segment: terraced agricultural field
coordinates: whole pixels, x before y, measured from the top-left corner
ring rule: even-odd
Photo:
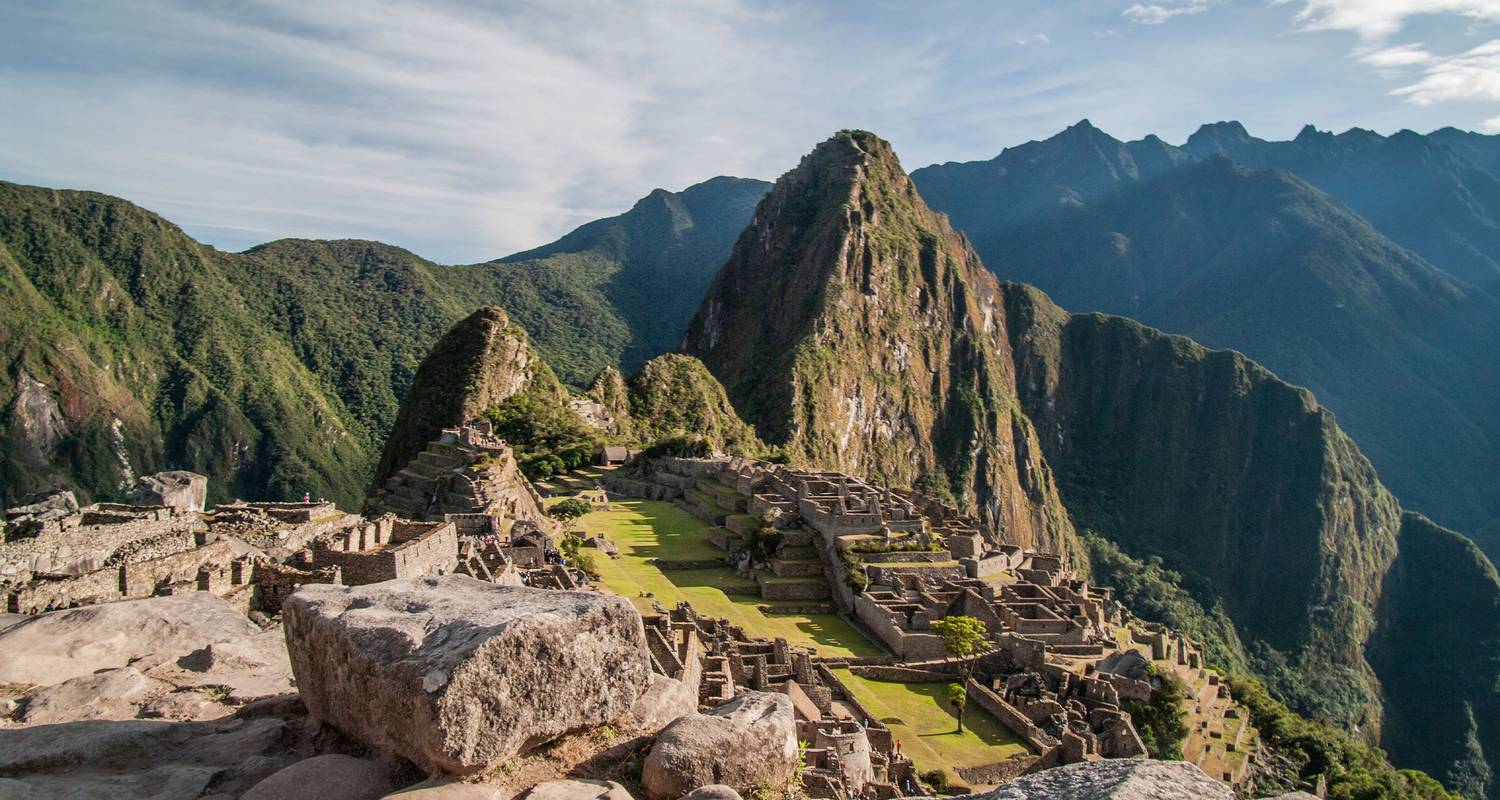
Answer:
[[[680,601],[688,601],[700,614],[728,619],[753,635],[768,638],[785,637],[792,644],[814,647],[821,655],[856,657],[884,655],[884,651],[835,614],[766,614],[761,608],[794,605],[761,600],[754,579],[739,577],[728,567],[663,571],[649,561],[656,558],[680,561],[716,559],[725,555],[705,537],[710,526],[670,502],[628,499],[612,501],[610,511],[593,511],[569,526],[592,535],[602,532],[618,547],[618,558],[596,557],[604,589],[633,600],[646,609],[652,601],[641,599],[647,593],[668,609]]]
[[[956,769],[994,764],[1031,753],[1022,741],[981,708],[971,703],[965,714],[965,731],[960,735],[956,729],[956,714],[946,702],[946,683],[899,683],[860,678],[847,669],[832,670],[866,709],[885,723],[901,743],[903,752],[915,762],[919,773],[939,768],[947,773],[951,782],[963,783]]]

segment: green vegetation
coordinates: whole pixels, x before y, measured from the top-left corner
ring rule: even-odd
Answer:
[[[1202,644],[1208,661],[1218,669],[1231,672],[1248,671],[1248,661],[1233,624],[1221,604],[1216,604],[1210,612],[1183,588],[1184,580],[1182,573],[1165,568],[1162,558],[1154,556],[1144,560],[1132,558],[1117,545],[1092,530],[1087,530],[1080,536],[1087,552],[1093,579],[1100,585],[1114,589],[1117,598],[1137,615],[1145,619],[1161,622]]]
[[[938,635],[946,652],[951,656],[960,660],[959,667],[962,682],[949,686],[949,700],[956,707],[958,731],[962,732],[967,698],[965,686],[972,676],[975,664],[971,658],[989,649],[989,643],[985,623],[970,616],[955,615],[931,622],[931,630]],[[959,690],[956,695],[951,691],[954,686]]]
[[[1188,697],[1188,689],[1179,676],[1169,670],[1159,670],[1153,663],[1149,669],[1155,683],[1149,701],[1126,700],[1121,707],[1129,713],[1136,729],[1152,758],[1166,760],[1181,760],[1183,756],[1182,745],[1189,733],[1186,723],[1187,714],[1184,704]]]
[[[1312,783],[1321,778],[1327,781],[1328,797],[1335,800],[1459,800],[1458,796],[1449,793],[1436,781],[1421,772],[1393,769],[1380,750],[1359,742],[1328,726],[1299,717],[1269,695],[1260,681],[1247,675],[1229,678],[1234,699],[1250,709],[1252,722],[1264,741],[1281,754],[1291,759],[1299,779]]]
[[[521,471],[530,480],[540,480],[591,464],[603,443],[597,432],[592,429],[567,405],[565,396],[556,385],[556,380],[534,379],[522,390],[488,411],[486,415],[494,425],[496,433],[507,441],[514,451]]]
[[[861,678],[845,668],[833,670],[840,680],[871,713],[882,720],[901,743],[902,751],[914,761],[919,772],[937,770],[945,775],[944,783],[964,784],[956,769],[990,765],[1025,756],[1030,752],[1017,737],[981,708],[971,709],[962,732],[956,729],[956,713],[948,699],[948,682],[900,683]]]
[[[570,522],[590,512],[591,508],[590,503],[579,498],[566,498],[548,507],[548,515],[566,522]]]
[[[947,685],[946,690],[946,698],[950,706],[955,709],[957,718],[957,732],[962,733],[964,713],[967,703],[967,691],[964,684],[955,682]]]
[[[235,498],[288,499],[309,492],[357,509],[419,364],[442,332],[478,307],[497,302],[530,333],[537,348],[571,386],[582,387],[605,365],[635,366],[673,346],[715,272],[767,185],[759,181],[720,177],[678,193],[657,192],[623,216],[587,225],[558,242],[510,262],[448,268],[377,242],[280,240],[234,255],[198,245],[167,221],[115,197],[0,183],[0,360],[7,365],[0,384],[0,481],[7,502],[39,488],[55,475],[96,499],[120,499],[123,459],[136,474],[175,466],[209,475],[211,504]],[[65,429],[35,444],[18,434],[23,421],[11,417],[21,372],[61,397]]]
[[[884,653],[835,613],[766,613],[777,609],[777,604],[759,599],[756,580],[738,577],[728,566],[704,569],[664,570],[652,562],[657,559],[676,561],[706,561],[722,559],[725,553],[707,540],[708,526],[672,503],[643,500],[612,500],[610,511],[595,511],[579,519],[576,525],[591,534],[602,532],[616,545],[620,556],[597,561],[603,587],[614,594],[634,599],[646,608],[654,601],[669,608],[679,601],[688,601],[702,615],[725,618],[755,635],[770,638],[783,637],[793,644],[812,647],[825,656],[869,657]]]

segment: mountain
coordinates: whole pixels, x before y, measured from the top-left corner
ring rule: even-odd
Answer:
[[[85,192],[64,192],[0,183],[0,320],[0,427],[5,431],[0,462],[0,493],[8,501],[51,486],[79,487],[98,497],[120,498],[138,475],[176,466],[211,475],[210,503],[245,496],[294,497],[306,491],[351,503],[361,494],[370,433],[267,321],[252,314],[246,296],[230,277],[234,258],[198,244],[165,220],[116,198]]]
[[[1481,288],[1500,289],[1500,178],[1431,138],[1406,130],[1387,137],[1357,127],[1338,135],[1306,126],[1294,140],[1275,142],[1254,138],[1236,121],[1202,126],[1183,146],[1184,151],[1197,157],[1223,155],[1251,168],[1276,168],[1290,171],[1349,206],[1395,242],[1413,251],[1460,280]]]
[[[984,260],[1003,277],[1039,285],[1069,310],[1120,313],[1213,346],[1239,349],[1290,381],[1309,387],[1334,411],[1404,501],[1442,522],[1476,533],[1500,514],[1500,383],[1500,305],[1495,296],[1459,281],[1390,239],[1349,207],[1286,171],[1247,168],[1215,154],[1198,161],[1154,138],[1125,144],[1082,122],[1052,139],[1008,149],[993,161],[929,167],[912,175],[924,197],[973,237]],[[1492,554],[1500,553],[1500,537],[1485,537]]]
[[[581,388],[606,364],[631,373],[652,357],[674,350],[714,275],[770,184],[752,179],[717,177],[675,193],[657,189],[621,215],[588,223],[551,244],[512,255],[473,271],[475,278],[487,282],[487,294],[498,299],[523,326],[532,331],[565,382]]]
[[[1048,472],[1038,457],[1037,433],[1018,408],[997,285],[964,239],[922,203],[887,143],[865,132],[845,131],[821,145],[779,181],[757,210],[684,335],[684,352],[699,357],[722,382],[736,408],[770,443],[782,446],[791,459],[924,488],[951,498],[1017,543],[1062,551],[1077,547]]]
[[[1493,175],[1500,175],[1500,134],[1483,134],[1461,130],[1451,127],[1446,127],[1427,134],[1429,140],[1447,147],[1459,156],[1475,166]]]
[[[122,200],[88,192],[57,191],[0,182],[0,314],[0,506],[42,489],[65,485],[95,499],[119,499],[136,475],[174,466],[209,475],[211,500],[292,498],[307,492],[353,507],[365,494],[384,443],[421,359],[448,327],[483,305],[498,304],[532,333],[530,340],[567,383],[581,389],[603,366],[634,366],[674,347],[709,280],[767,185],[757,181],[720,177],[677,193],[656,191],[622,216],[587,225],[524,259],[465,266],[440,266],[398,247],[367,241],[278,240],[235,255],[196,243],[170,222]]]
[[[442,430],[475,420],[520,393],[541,397],[556,409],[566,408],[567,394],[545,363],[530,346],[525,330],[510,322],[504,311],[496,307],[483,307],[453,326],[433,347],[418,368],[375,470],[374,483],[382,483],[438,438]]]
[[[1038,289],[994,280],[962,237],[925,206],[886,143],[867,133],[844,131],[812,151],[763,201],[690,326],[684,344],[723,381],[735,406],[795,460],[929,486],[939,469],[958,479],[943,484],[1011,540],[1068,550],[1087,568],[1086,541],[1105,540],[1131,558],[1153,560],[1180,577],[1179,591],[1195,620],[1223,620],[1208,648],[1232,670],[1251,669],[1296,710],[1387,745],[1398,764],[1420,766],[1479,797],[1495,797],[1494,782],[1479,773],[1500,751],[1500,636],[1499,582],[1489,561],[1461,537],[1404,512],[1327,407],[1239,353],[1213,349],[1116,316],[1065,313]],[[1099,160],[1075,165],[1081,175],[1142,174],[1142,158],[1128,148],[1098,147]],[[1238,169],[1221,162],[1199,166],[1208,170]],[[1422,671],[1440,657],[1442,669]]]

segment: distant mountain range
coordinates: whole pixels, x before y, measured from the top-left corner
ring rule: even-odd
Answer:
[[[43,487],[68,486],[100,499],[116,499],[137,475],[173,466],[208,474],[213,499],[300,497],[305,491],[357,508],[414,372],[429,348],[450,325],[482,305],[499,304],[523,327],[563,382],[582,389],[605,367],[633,367],[674,347],[719,265],[769,183],[726,176],[677,192],[655,191],[623,215],[585,225],[554,244],[492,263],[445,267],[379,242],[280,240],[234,255],[197,243],[170,222],[116,197],[0,183],[0,460],[0,502],[9,504]]]
[[[1406,132],[1387,138],[1359,129],[1336,136],[1307,129],[1291,143],[1252,139],[1237,122],[1204,126],[1180,149],[1153,137],[1122,143],[1084,121],[1047,140],[1007,149],[992,161],[944,164],[916,170],[912,176],[924,198],[970,237],[985,263],[1002,277],[1038,285],[1068,310],[1119,313],[1217,347],[1237,348],[1292,382],[1312,388],[1370,455],[1385,481],[1412,507],[1473,534],[1494,554],[1500,553],[1500,538],[1485,531],[1500,514],[1500,302],[1494,290],[1500,256],[1500,179],[1478,166],[1494,148],[1492,138],[1441,131],[1428,137]],[[1464,157],[1443,141],[1467,144]]]

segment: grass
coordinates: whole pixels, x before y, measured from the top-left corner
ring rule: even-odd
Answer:
[[[901,743],[903,752],[914,761],[919,773],[935,769],[944,771],[953,783],[964,783],[956,769],[993,764],[1031,753],[1022,741],[981,708],[971,703],[965,714],[965,732],[957,734],[955,713],[945,700],[946,682],[918,683],[897,683],[862,678],[845,669],[834,669],[835,673],[861,704],[886,724]]]
[[[646,592],[668,609],[680,601],[689,602],[700,614],[728,619],[754,636],[787,639],[791,644],[814,647],[820,655],[839,657],[863,657],[883,655],[884,651],[835,614],[764,614],[759,607],[768,604],[756,594],[728,595],[722,589],[757,585],[753,579],[738,577],[729,567],[664,571],[649,563],[650,559],[689,560],[722,557],[723,552],[706,540],[708,525],[669,502],[627,499],[611,501],[611,510],[590,512],[574,524],[591,534],[602,532],[616,545],[620,557],[598,560],[602,586],[608,591],[632,599],[642,611],[650,609],[651,600],[641,598]]]

